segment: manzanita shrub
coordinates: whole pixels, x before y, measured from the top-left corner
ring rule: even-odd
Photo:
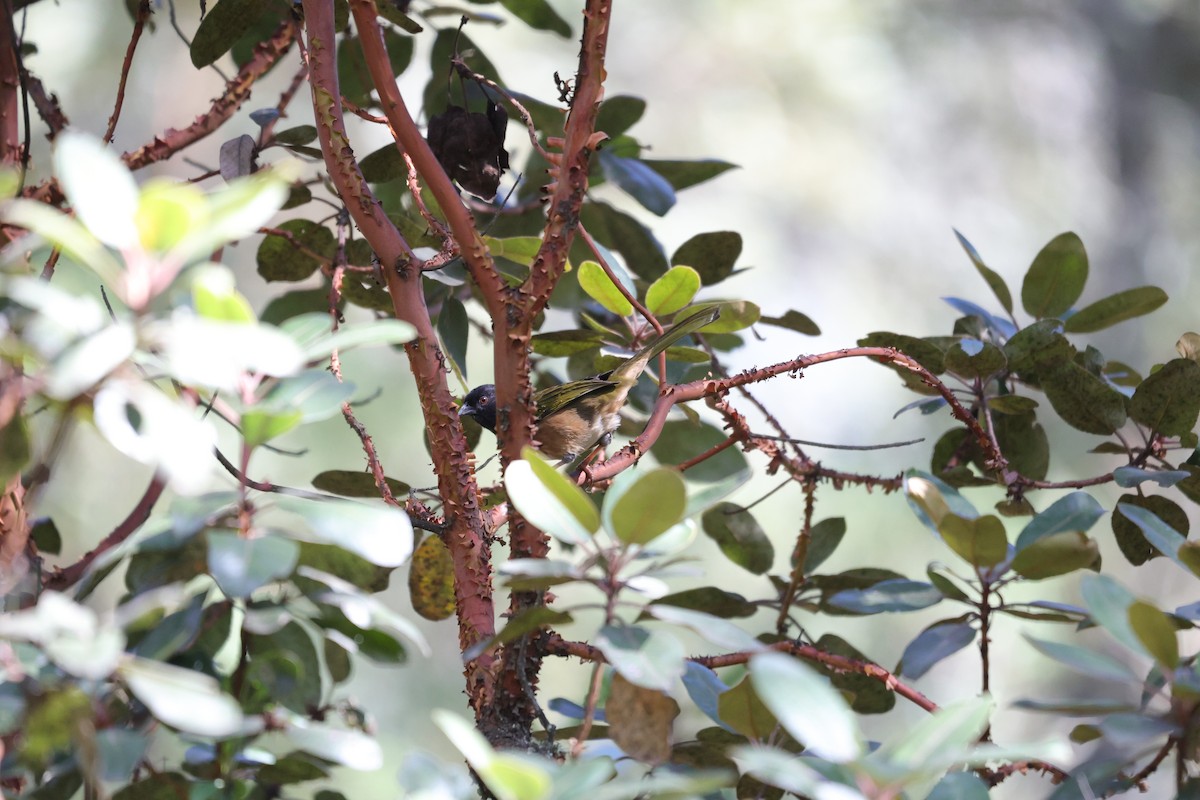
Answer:
[[[1099,540],[1112,535],[1131,568],[1166,558],[1190,587],[1200,576],[1200,549],[1189,537],[1189,504],[1200,502],[1200,334],[1180,332],[1175,359],[1135,366],[1106,359],[1088,335],[1150,313],[1168,300],[1157,287],[1130,287],[1098,300],[1087,293],[1088,256],[1078,235],[1063,232],[1036,253],[1017,297],[962,234],[958,239],[991,296],[947,300],[961,316],[943,336],[870,331],[852,347],[792,358],[793,334],[818,334],[815,322],[777,296],[732,297],[722,283],[737,271],[742,239],[732,231],[698,231],[668,257],[652,227],[686,188],[719,177],[732,163],[651,158],[633,130],[647,101],[603,93],[609,28],[611,0],[587,0],[573,21],[542,0],[453,5],[365,0],[216,0],[186,45],[197,70],[218,63],[236,72],[189,127],[147,133],[145,146],[122,154],[106,144],[121,119],[118,100],[106,132],[67,129],[63,111],[24,67],[11,14],[0,25],[15,58],[0,60],[0,119],[15,120],[22,86],[53,143],[53,169],[38,169],[16,127],[3,127],[0,280],[0,586],[0,791],[21,798],[344,798],[334,769],[393,769],[388,795],[511,799],[660,797],[981,798],[1017,775],[1040,796],[1094,798],[1140,788],[1156,773],[1173,771],[1177,794],[1194,793],[1200,675],[1186,632],[1200,622],[1200,601],[1134,594],[1100,557]],[[875,360],[919,397],[903,409],[947,420],[930,456],[900,476],[851,473],[812,459],[753,393],[758,383],[851,357]],[[572,474],[537,454],[535,388],[602,373],[681,316],[718,304],[718,319],[655,361],[630,396],[617,444]],[[70,532],[83,558],[58,559],[65,535],[39,505],[78,451],[66,444],[86,427],[153,477],[117,527]],[[369,431],[355,414],[356,389],[340,358],[350,348],[383,345],[378,358],[410,367],[437,487],[410,489],[419,476],[389,475],[380,454],[389,430]],[[343,691],[357,662],[393,665],[400,693],[408,670],[431,653],[412,614],[456,626],[470,718],[440,710],[427,719],[392,719]],[[912,576],[870,563],[836,573],[821,569],[839,547],[874,532],[817,512],[829,492],[904,492],[915,524],[929,528],[928,570]],[[581,38],[577,69],[553,89],[507,84],[461,24],[525,23],[549,39]],[[135,175],[217,133],[272,68],[295,74],[278,101],[248,114],[258,133],[224,137],[215,169],[138,181]],[[469,348],[492,347],[501,482],[477,481],[479,429],[459,417]],[[939,619],[908,636],[899,664],[879,664],[879,643],[810,633],[825,618],[935,610]],[[1075,692],[1061,697],[1049,682],[1026,698],[991,694],[998,647],[1078,675]],[[340,417],[366,456],[363,472],[340,470],[287,444],[314,423]],[[1069,736],[1010,742],[990,730],[994,712],[1011,706],[1079,720]],[[401,726],[445,734],[466,765],[418,753],[387,765],[374,731]],[[756,520],[743,484],[754,472],[784,476],[795,503],[791,520]],[[1054,449],[1048,432],[1063,426],[1088,434],[1107,471],[1081,480],[1059,477],[1074,454]],[[257,272],[275,291],[257,311],[224,255],[239,240],[256,246]],[[978,652],[978,683],[917,688],[936,663],[969,647]],[[311,462],[312,488],[273,484],[257,472],[264,451]],[[740,579],[696,588],[696,539],[712,539]],[[562,657],[578,667],[572,690],[550,697],[538,684],[543,663]],[[772,365],[731,371],[751,330],[780,351]],[[158,10],[145,2],[130,5],[133,30],[119,83],[135,55]],[[902,733],[873,742],[868,716],[894,711],[909,720]],[[379,597],[398,568],[406,568],[411,607],[392,608]],[[385,124],[395,142],[360,157],[354,146],[365,126]],[[428,77],[423,97],[401,95],[394,79],[411,71]],[[1022,636],[1001,641],[994,624],[1016,619]],[[31,29],[26,43],[53,47],[54,32]],[[1124,489],[1113,509],[1096,490]]]

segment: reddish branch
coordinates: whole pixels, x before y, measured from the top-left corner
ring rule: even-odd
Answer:
[[[686,384],[663,387],[646,427],[641,434],[611,458],[588,473],[591,479],[598,480],[614,476],[634,463],[657,441],[671,409],[677,404],[707,397],[717,398],[732,389],[766,380],[787,373],[799,374],[808,367],[848,358],[867,357],[900,366],[914,372],[924,383],[937,391],[947,402],[953,416],[965,424],[980,444],[994,469],[1008,476],[1007,460],[993,445],[987,432],[971,413],[941,381],[912,358],[892,348],[874,347],[856,347],[801,357],[767,367],[747,370],[728,378],[699,380]],[[862,481],[862,476],[844,475],[841,479]],[[872,479],[881,485],[885,482]]]
[[[133,31],[124,57],[113,111],[109,119],[107,128],[103,138],[106,143],[111,143],[113,138],[124,100],[127,81],[135,51],[142,34],[145,24],[151,14],[149,0],[139,0],[135,13]]]
[[[123,521],[119,524],[90,551],[77,561],[46,576],[43,582],[44,589],[61,591],[72,586],[81,579],[96,558],[123,542],[146,521],[164,490],[166,485],[165,480],[157,473],[150,482],[140,500]]]
[[[48,139],[52,142],[59,133],[70,124],[62,109],[56,95],[48,94],[40,79],[26,70],[26,86],[29,96],[33,101],[39,115],[49,128]]]
[[[214,100],[210,110],[199,116],[187,127],[179,130],[169,129],[145,146],[121,156],[126,165],[135,170],[163,160],[214,132],[230,118],[249,97],[254,83],[288,51],[297,33],[296,24],[290,19],[282,22],[269,39],[255,46],[252,56],[226,85],[224,92]]]
[[[22,162],[22,142],[19,128],[20,112],[19,96],[21,83],[17,49],[19,45],[14,24],[14,17],[7,2],[0,16],[0,163],[14,165]]]
[[[491,570],[484,516],[478,502],[469,449],[446,380],[446,367],[424,300],[418,261],[363,179],[346,134],[338,82],[333,4],[328,0],[304,0],[310,78],[316,123],[328,173],[360,232],[381,260],[396,316],[416,327],[417,338],[405,346],[419,395],[448,527],[444,537],[455,564],[455,587],[460,646],[464,652],[494,635]],[[376,9],[369,0],[351,3],[369,69],[390,115],[397,114],[398,94],[375,19]],[[465,665],[468,700],[478,716],[491,704],[495,679],[489,654]],[[402,121],[398,115],[391,123],[407,146],[420,135],[405,110]],[[471,254],[478,269],[478,250]]]
[[[887,688],[926,711],[931,713],[939,710],[939,706],[919,691],[903,683],[892,673],[877,664],[825,652],[814,646],[788,642],[781,642],[767,646],[771,650],[787,653],[806,660],[816,662],[840,672],[861,674],[883,683]],[[599,649],[587,643],[567,640],[556,634],[549,634],[544,640],[544,649],[549,654],[561,656],[572,656],[594,662],[604,662],[605,658]],[[748,651],[743,651],[712,656],[690,657],[690,661],[714,669],[745,664],[756,654]]]
[[[353,0],[350,5],[360,37],[368,70],[381,101],[381,106],[396,138],[396,144],[402,154],[407,154],[445,214],[448,226],[458,243],[465,265],[482,292],[489,311],[494,317],[498,311],[505,287],[470,213],[463,205],[456,190],[416,125],[395,83],[381,30],[377,22],[378,11],[373,0]]]

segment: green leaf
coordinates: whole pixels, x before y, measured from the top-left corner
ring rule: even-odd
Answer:
[[[906,729],[905,734],[882,746],[871,755],[900,769],[944,768],[965,758],[986,729],[995,703],[989,695],[964,699],[941,708],[931,714],[921,718]]]
[[[1187,358],[1177,358],[1170,361],[1147,377],[1136,390],[1130,403],[1130,415],[1138,422],[1161,434],[1175,436],[1187,434],[1195,427],[1200,410],[1200,364]]]
[[[241,418],[241,432],[247,446],[254,448],[262,445],[300,425],[303,420],[303,414],[299,410],[293,411],[272,412],[257,410],[251,410],[244,413]]]
[[[1091,566],[1099,556],[1099,549],[1095,542],[1080,531],[1065,531],[1040,538],[1017,553],[1012,562],[1012,569],[1027,579],[1040,580],[1064,574]]]
[[[293,219],[281,223],[273,227],[289,233],[291,238],[275,234],[265,235],[256,253],[257,271],[266,281],[298,281],[306,279],[319,269],[323,261],[327,263],[332,260],[336,250],[336,242],[331,231],[322,225],[306,219]]]
[[[973,505],[956,490],[938,478],[918,470],[910,470],[905,475],[905,491],[910,507],[922,522],[934,532],[938,534],[941,521],[950,514],[967,519],[973,519],[979,516]]]
[[[590,234],[601,244],[620,253],[629,269],[640,278],[647,281],[652,281],[667,271],[668,264],[661,245],[648,228],[631,216],[600,202],[587,202],[580,212],[580,219]]]
[[[901,665],[898,671],[903,676],[915,679],[921,677],[939,662],[972,643],[976,635],[975,629],[967,623],[942,623],[933,624],[925,629],[907,645],[901,659]]]
[[[1123,426],[1126,420],[1125,397],[1105,382],[1074,361],[1066,361],[1039,374],[1041,385],[1057,414],[1071,426],[1087,433],[1102,435],[1112,434]]]
[[[131,656],[118,667],[118,674],[131,691],[159,721],[185,732],[201,736],[222,738],[237,733],[246,724],[240,707],[234,698],[222,692],[216,680],[211,676],[176,666]]]
[[[1067,311],[1082,293],[1088,274],[1088,258],[1082,242],[1076,234],[1069,232],[1055,237],[1038,253],[1025,276],[1022,287],[1022,303],[1027,313],[1036,318],[1057,317]]]
[[[305,145],[313,143],[317,138],[317,131],[315,127],[311,125],[300,125],[281,131],[275,133],[273,137],[273,141],[280,144],[289,145]]]
[[[699,587],[670,594],[653,600],[652,604],[665,605],[700,611],[722,618],[736,618],[754,616],[758,607],[741,595],[710,586],[711,587]]]
[[[989,788],[987,783],[977,775],[969,771],[948,773],[938,781],[926,800],[989,800]]]
[[[992,421],[993,431],[1000,448],[1008,460],[1010,468],[1017,471],[1026,478],[1033,480],[1041,480],[1045,478],[1049,469],[1050,455],[1050,446],[1046,432],[1033,413],[1018,415],[994,415]]]
[[[448,356],[466,379],[467,374],[467,351],[469,339],[469,321],[464,304],[455,297],[447,297],[437,320],[437,331]]]
[[[207,534],[208,554],[208,569],[223,592],[230,598],[246,598],[257,589],[275,580],[288,576],[296,565],[299,554],[299,546],[293,541],[269,535],[255,538],[244,538],[236,533],[224,531],[211,531]]]
[[[202,20],[191,43],[190,54],[193,65],[198,69],[211,65],[231,48],[245,32],[272,4],[267,0],[221,0],[210,8]]]
[[[371,771],[379,769],[383,764],[383,754],[379,744],[375,739],[360,731],[340,729],[315,724],[297,714],[287,716],[284,730],[288,739],[296,747],[321,758],[356,770]]]
[[[535,334],[531,339],[531,347],[534,353],[549,357],[566,357],[600,348],[606,342],[599,332],[580,330],[565,330]]]
[[[796,310],[789,310],[781,317],[761,316],[761,322],[794,331],[802,334],[815,336],[820,334],[819,326],[806,315]]]
[[[712,159],[689,161],[676,160],[642,159],[642,161],[662,176],[678,191],[709,180],[737,166],[731,163]]]
[[[1002,395],[988,398],[988,406],[993,412],[1008,415],[1019,415],[1028,413],[1036,409],[1039,404],[1034,398],[1016,395]]]
[[[627,316],[632,313],[633,307],[629,301],[620,291],[600,265],[594,261],[583,261],[577,269],[577,278],[582,289],[597,302],[609,311],[620,316]]]
[[[847,529],[845,518],[836,517],[823,520],[813,525],[810,534],[810,540],[805,555],[803,573],[807,575],[813,573],[836,549],[841,542]]]
[[[115,153],[94,137],[68,129],[56,139],[54,146],[55,172],[77,218],[97,239],[117,249],[133,248],[141,241],[135,222],[138,207],[138,189],[128,169]]]
[[[729,728],[752,740],[765,740],[772,734],[779,723],[755,691],[751,679],[747,676],[736,684],[720,694],[717,699],[717,708],[720,721]]]
[[[407,560],[413,549],[413,530],[408,516],[398,508],[377,503],[369,504],[351,500],[335,500],[319,501],[281,495],[276,501],[278,506],[301,517],[306,524],[300,529],[289,527],[287,533],[297,539],[336,545],[379,566],[388,567],[398,566]]]
[[[729,231],[718,231],[697,234],[680,246],[671,257],[671,265],[686,264],[696,270],[704,286],[712,286],[724,280],[733,274],[735,264],[742,251],[742,239],[739,233]]]
[[[1080,584],[1081,597],[1094,622],[1104,628],[1121,644],[1132,651],[1149,655],[1131,628],[1128,611],[1136,599],[1127,589],[1106,575],[1084,575]]]
[[[304,366],[304,354],[295,342],[273,326],[213,321],[183,313],[176,313],[154,330],[158,349],[168,372],[185,385],[198,385],[232,391],[244,378],[244,373],[257,373],[267,376],[284,377],[299,372]]]
[[[504,258],[524,266],[530,266],[540,250],[542,240],[536,236],[518,236],[505,238],[485,237],[485,243],[493,256]]]
[[[668,467],[660,467],[637,475],[629,486],[618,488],[616,482],[605,496],[604,514],[609,526],[618,539],[626,544],[647,544],[679,522],[687,505],[686,486],[680,472]]]
[[[729,651],[758,651],[763,649],[763,645],[749,633],[737,625],[714,615],[691,609],[668,605],[651,605],[646,609],[650,615],[662,621],[688,628],[718,648]]]
[[[1032,324],[1015,333],[1005,344],[1003,349],[1008,359],[1010,369],[1019,373],[1026,377],[1043,369],[1048,369],[1070,360],[1074,353],[1074,349],[1062,333],[1063,323],[1056,319],[1047,319]]]
[[[273,298],[262,311],[259,318],[265,324],[278,325],[285,320],[305,313],[318,312],[328,313],[329,303],[329,289],[314,289],[312,290],[297,290],[286,292]]]
[[[69,400],[93,387],[121,365],[133,354],[136,344],[134,331],[128,324],[118,323],[106,327],[91,335],[78,340],[65,349],[54,362],[45,379],[44,391],[51,397],[63,400]]]
[[[571,34],[571,26],[544,0],[500,0],[500,4],[512,12],[517,19],[533,28],[551,31],[565,38],[569,38]]]
[[[1057,500],[1049,507],[1037,515],[1027,524],[1018,537],[1015,547],[1019,551],[1048,536],[1067,531],[1087,532],[1105,512],[1102,506],[1086,492],[1077,491]]]
[[[193,305],[199,315],[212,321],[248,324],[258,322],[248,301],[236,288],[234,276],[230,269],[214,266],[209,268],[197,267],[191,271],[192,279],[191,288]]]
[[[1123,321],[1150,313],[1164,304],[1168,299],[1167,294],[1159,287],[1147,286],[1123,291],[1100,300],[1085,307],[1069,317],[1064,323],[1065,331],[1073,333],[1090,333],[1110,327]]]
[[[1113,530],[1127,531],[1128,525],[1119,523],[1119,518],[1123,518],[1133,525],[1141,535],[1140,547],[1133,548],[1136,555],[1141,556],[1140,562],[1130,558],[1131,563],[1144,563],[1153,553],[1161,553],[1198,576],[1197,566],[1191,556],[1180,552],[1186,542],[1186,535],[1189,525],[1187,516],[1181,508],[1166,498],[1156,496],[1140,497],[1134,495],[1123,497],[1119,502],[1113,515]],[[1122,544],[1123,553],[1129,544]],[[1124,537],[1118,537],[1118,543],[1127,536],[1127,532]],[[1143,555],[1148,547],[1151,553]]]
[[[311,482],[314,488],[344,497],[359,498],[378,498],[380,494],[373,475],[364,471],[340,470],[325,470],[314,477]],[[403,482],[385,477],[385,481],[394,496],[401,497],[410,491],[409,485]]]
[[[641,98],[624,95],[617,95],[605,99],[601,104],[596,123],[595,130],[604,132],[614,139],[624,133],[643,116],[647,103]]]
[[[330,356],[334,350],[346,351],[355,347],[378,345],[394,345],[403,344],[416,338],[415,328],[409,323],[393,319],[376,319],[358,323],[343,324],[335,331],[331,330],[329,314],[312,313],[292,317],[281,324],[280,328],[301,346],[306,361],[311,362],[322,360]]]
[[[646,209],[659,216],[663,216],[675,205],[676,199],[673,187],[661,176],[638,159],[619,156],[610,150],[601,149],[598,155],[598,161],[603,171],[605,179],[613,182]]]
[[[383,183],[407,177],[407,165],[400,151],[395,144],[389,143],[363,157],[359,163],[364,179],[371,183]]]
[[[887,685],[866,674],[849,671],[840,671],[813,661],[814,667],[829,679],[834,688],[840,691],[850,704],[853,711],[859,714],[878,714],[885,713],[893,709],[896,703],[896,696]],[[865,663],[871,661],[866,655],[841,638],[833,634],[823,634],[815,644],[820,651]]]
[[[200,419],[195,409],[169,398],[150,383],[115,380],[108,380],[97,393],[92,406],[94,423],[103,436],[119,451],[139,462],[154,465],[166,475],[173,488],[183,494],[194,494],[206,489],[212,470],[212,452],[216,442],[216,432],[210,422]]]
[[[943,599],[942,593],[930,584],[906,579],[884,580],[868,588],[843,590],[828,598],[827,603],[858,614],[871,614],[893,612],[904,612],[918,610],[935,605]]]
[[[700,276],[694,269],[684,266],[674,266],[665,274],[652,283],[646,292],[645,301],[648,310],[655,315],[673,313],[685,307],[691,302],[701,285]]]
[[[679,465],[719,444],[728,438],[724,432],[706,423],[684,419],[667,421],[651,451],[659,463],[666,465]],[[708,482],[725,480],[739,475],[748,474],[749,466],[744,453],[736,447],[730,447],[688,469],[687,476],[690,481]]]
[[[1170,673],[1179,665],[1179,652],[1176,628],[1166,613],[1151,604],[1141,601],[1134,601],[1127,611],[1130,626],[1134,634],[1155,660]]]
[[[1006,533],[1002,521],[997,517],[989,515],[972,519],[968,519],[947,513],[938,524],[938,530],[942,537],[957,554],[975,567],[991,567],[1004,561],[1007,556],[1008,546]]]
[[[962,339],[949,347],[945,352],[944,361],[945,368],[952,373],[967,378],[985,378],[1005,369],[1007,361],[1002,350],[994,345],[974,339]]]
[[[1153,470],[1124,465],[1113,470],[1113,480],[1116,485],[1125,488],[1132,488],[1146,482],[1152,482],[1163,488],[1169,488],[1190,477],[1190,473],[1182,470]]]
[[[547,463],[531,449],[527,448],[523,453],[523,460],[511,462],[505,473],[505,485],[510,499],[516,508],[530,523],[559,540],[572,544],[583,544],[591,541],[592,535],[600,526],[600,517],[593,502],[582,490]]]
[[[299,414],[298,422],[308,423],[323,420],[340,413],[342,404],[352,396],[355,388],[351,383],[340,382],[327,371],[314,369],[280,380],[265,396],[255,409],[279,415]]]
[[[1097,679],[1124,683],[1137,682],[1141,679],[1128,665],[1105,653],[1068,644],[1037,639],[1026,634],[1027,641],[1043,654],[1083,675]]]
[[[136,222],[141,242],[144,248],[152,252],[165,253],[170,251],[183,241],[197,229],[206,225],[208,221],[208,202],[203,192],[195,185],[186,183],[151,182],[143,188],[138,199]]]
[[[696,304],[692,308],[694,313],[698,314],[701,310],[715,306],[721,306],[721,315],[718,319],[704,327],[704,334],[716,334],[736,332],[748,328],[760,319],[761,311],[758,305],[749,301],[726,301],[722,302],[705,302]]]
[[[842,696],[817,672],[795,658],[778,653],[767,653],[754,656],[750,662],[750,676],[756,693],[793,738],[805,746],[806,752],[835,763],[844,763],[860,757],[864,751],[863,741],[853,713]]]
[[[977,270],[986,282],[1005,310],[1011,315],[1013,311],[1013,301],[1010,291],[1002,277],[986,265],[974,247],[958,230],[954,230],[955,236]]]
[[[380,634],[394,641],[393,633],[404,637],[416,645],[422,654],[427,657],[432,653],[427,642],[415,625],[406,618],[394,611],[379,599],[367,595],[356,586],[334,575],[306,566],[297,569],[298,576],[308,581],[324,584],[327,590],[306,589],[313,599],[329,609],[334,609],[347,619],[344,625],[353,625],[355,630],[343,627],[350,639],[358,642],[365,655],[394,662],[403,661],[404,653],[396,653],[400,643],[377,638],[374,642],[363,640],[360,631],[370,634]],[[296,630],[296,637],[291,646],[298,650],[311,650],[311,641],[304,629],[291,622],[284,630]],[[278,647],[281,631],[261,638],[265,647]],[[317,674],[312,690],[320,693],[321,683]],[[302,660],[307,663],[309,659],[306,654]],[[312,659],[315,663],[315,650]]]
[[[755,574],[763,574],[770,569],[774,559],[774,551],[771,542],[749,511],[733,503],[722,502],[705,512],[702,517],[702,526],[705,534],[715,541],[729,560]]]
[[[629,682],[645,688],[666,692],[672,690],[675,680],[683,675],[685,653],[682,643],[672,635],[664,631],[651,632],[639,626],[616,626],[608,625],[601,628],[594,641],[609,663]]]
[[[883,347],[895,349],[915,360],[923,367],[935,375],[944,372],[945,368],[943,349],[924,339],[883,331],[875,331],[857,340],[857,344],[864,347]]]
[[[359,36],[345,36],[337,47],[337,63],[340,88],[342,95],[357,105],[364,107],[372,105],[373,82],[366,64]],[[412,37],[401,34],[386,26],[381,26],[391,72],[395,76],[402,74],[411,61],[414,50],[414,41]]]

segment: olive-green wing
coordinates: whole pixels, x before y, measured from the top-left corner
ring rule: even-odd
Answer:
[[[697,331],[717,319],[720,314],[720,306],[711,306],[677,320],[674,326],[644,346],[630,358],[613,369],[609,375],[613,380],[633,385],[650,360],[686,336]]]
[[[565,383],[548,387],[538,392],[535,397],[537,408],[537,419],[543,419],[559,411],[573,403],[583,398],[611,391],[619,385],[615,382],[598,378],[590,378]]]

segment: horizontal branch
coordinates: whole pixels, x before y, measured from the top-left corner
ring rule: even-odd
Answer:
[[[781,642],[766,646],[770,650],[789,654],[802,659],[815,662],[840,672],[861,674],[884,684],[889,690],[903,697],[924,710],[931,713],[939,710],[939,706],[919,691],[905,684],[892,673],[875,663],[846,657],[826,652],[814,646],[790,642]],[[545,653],[558,656],[572,656],[594,662],[607,662],[602,652],[595,646],[582,642],[567,640],[557,634],[549,634],[543,642]],[[748,650],[712,656],[689,657],[689,661],[714,669],[747,663],[756,654]]]
[[[721,379],[708,378],[685,384],[664,386],[643,432],[609,460],[586,472],[587,479],[598,480],[612,477],[635,463],[657,440],[672,408],[677,404],[707,397],[718,397],[732,389],[760,382],[785,374],[800,374],[805,368],[848,358],[872,358],[908,369],[945,399],[954,417],[966,425],[987,455],[989,465],[1004,475],[1007,483],[1016,477],[1007,469],[1007,461],[978,421],[946,385],[914,359],[893,348],[877,347],[856,347],[801,357],[767,367],[752,369]]]

